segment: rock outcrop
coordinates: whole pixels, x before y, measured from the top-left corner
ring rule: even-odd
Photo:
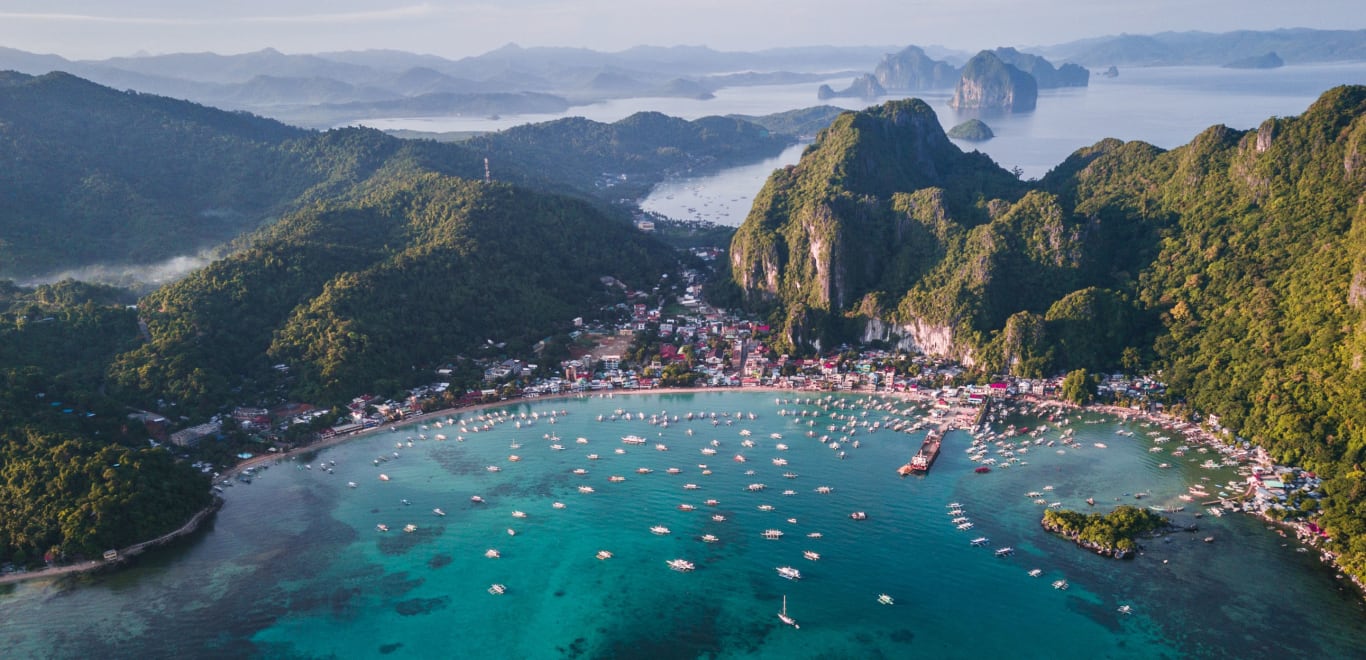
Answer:
[[[1005,62],[992,51],[982,51],[965,65],[950,105],[953,109],[992,112],[1030,112],[1036,107],[1038,86],[1033,76]]]
[[[915,46],[910,46],[897,53],[885,55],[874,71],[875,78],[886,90],[901,91],[917,91],[952,88],[956,83],[962,71],[947,62],[935,60],[927,55],[923,50]]]
[[[972,118],[953,127],[947,132],[947,136],[951,138],[967,141],[985,141],[994,137],[994,133],[987,124],[979,119]]]
[[[817,95],[820,100],[827,100],[833,98],[849,98],[874,99],[886,95],[886,91],[872,75],[866,74],[855,79],[848,88],[841,91],[836,91],[828,85],[822,85],[818,88]]]

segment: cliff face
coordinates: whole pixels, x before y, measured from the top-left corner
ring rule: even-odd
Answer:
[[[899,310],[905,292],[936,267],[952,244],[963,240],[964,226],[978,224],[987,217],[973,205],[980,196],[1017,196],[1022,184],[980,154],[965,154],[947,139],[932,109],[915,99],[894,102],[859,113],[845,113],[820,135],[799,164],[773,174],[732,243],[732,275],[752,305],[776,305],[786,311],[788,334],[796,343],[865,330],[848,326],[876,319],[886,325],[866,332],[892,333],[932,353],[956,352],[955,312],[907,306],[904,316]]]
[[[897,91],[918,91],[934,89],[946,89],[955,85],[961,71],[949,63],[932,59],[916,46],[910,46],[898,53],[886,55],[876,67],[873,75],[885,89]]]
[[[1003,61],[991,51],[983,51],[971,59],[965,66],[950,104],[954,109],[961,110],[1024,112],[1032,111],[1036,105],[1038,85],[1033,76]]]

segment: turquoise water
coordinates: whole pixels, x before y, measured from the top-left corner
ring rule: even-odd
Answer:
[[[474,433],[468,412],[463,424],[379,433],[266,469],[252,484],[234,486],[212,526],[185,543],[144,558],[128,570],[65,582],[21,584],[0,594],[0,642],[9,657],[171,656],[556,658],[561,657],[1041,657],[1350,657],[1366,647],[1362,605],[1308,554],[1246,515],[1192,519],[1193,506],[1173,517],[1202,529],[1148,542],[1144,556],[1124,562],[1094,556],[1039,529],[1041,507],[1023,493],[1046,490],[1046,499],[1082,510],[1092,496],[1100,509],[1145,491],[1141,504],[1180,505],[1176,496],[1204,477],[1217,485],[1237,476],[1231,469],[1203,470],[1197,465],[1213,455],[1150,453],[1149,428],[1133,425],[1134,437],[1119,436],[1117,422],[1092,416],[1073,423],[1081,448],[1033,447],[1012,467],[975,475],[964,432],[950,432],[929,475],[902,479],[893,472],[917,449],[924,434],[850,427],[830,413],[868,422],[895,423],[910,404],[868,411],[846,396],[844,408],[797,405],[788,394],[732,392],[550,400],[505,407],[508,420]],[[639,419],[609,421],[616,410],[681,418],[667,427]],[[945,512],[956,501],[976,527],[960,532]],[[781,625],[776,616],[784,596],[800,630]],[[695,572],[674,572],[664,562],[678,557],[696,563]],[[817,439],[845,437],[844,458]],[[776,566],[800,568],[801,581],[782,580]],[[992,547],[1014,546],[1014,557],[995,558]],[[779,410],[820,412],[820,418],[779,414]],[[628,433],[648,439],[642,446],[621,443]],[[779,541],[761,537],[766,528],[785,532]],[[990,536],[991,547],[971,547],[976,536]],[[493,582],[507,585],[504,596],[486,592]],[[655,524],[671,528],[667,537],[650,533]],[[882,592],[896,599],[890,607],[875,601]],[[1070,582],[1066,592],[1050,587],[1057,578]],[[851,511],[867,511],[867,521],[850,520]],[[700,453],[716,439],[716,455]]]

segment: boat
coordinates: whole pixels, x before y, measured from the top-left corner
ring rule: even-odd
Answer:
[[[609,481],[614,483],[619,482],[625,482],[625,477],[618,475],[613,475],[609,477]]]
[[[484,554],[485,557],[490,558],[500,558],[501,554],[499,550],[493,548],[489,548]]]
[[[673,570],[681,572],[688,572],[695,569],[695,565],[691,562],[680,558],[680,559],[667,560],[668,566]]]
[[[510,514],[516,518],[526,518],[527,514],[519,510],[515,510]]]
[[[785,472],[782,476],[785,478],[790,479],[794,479],[798,477],[799,476],[795,473],[791,472]]]
[[[595,492],[591,486],[578,486],[578,492],[585,494],[589,494]]]
[[[412,533],[417,530],[417,526],[411,523],[406,525],[402,530],[407,533]]]
[[[1066,580],[1062,579],[1058,579],[1052,583],[1053,588],[1060,590],[1066,590],[1069,586]]]
[[[778,540],[783,536],[783,532],[779,530],[775,529],[768,529],[761,533],[764,538],[772,540]]]
[[[599,550],[596,554],[596,558],[600,560],[604,560],[609,559],[613,557],[613,553],[609,551],[605,550]]]
[[[758,505],[757,508],[758,510],[766,512],[775,510],[772,505],[764,504],[762,505]]]
[[[516,535],[516,531],[512,528],[508,528],[506,531],[509,536],[514,536]]]
[[[816,488],[815,491],[819,494],[828,494],[834,491],[832,487],[822,485]]]
[[[992,470],[987,466],[983,465],[975,468],[974,472],[980,474],[988,473]]]
[[[562,502],[558,502],[558,501],[552,503],[552,507],[556,509],[563,509],[567,506]]]
[[[635,470],[639,474],[649,474],[654,471],[650,468],[642,467]]]
[[[849,514],[849,517],[854,520],[867,520],[867,514],[862,511],[856,511]]]
[[[351,488],[357,488],[357,484],[353,481],[349,481],[348,483],[348,487]]]
[[[719,501],[715,499],[709,499],[704,501],[704,504],[710,506],[715,506],[719,505]]]
[[[787,614],[786,601],[786,597],[784,594],[782,608],[777,615],[780,620],[783,624],[792,626],[795,630],[800,628],[799,624],[791,617]]]
[[[983,546],[989,544],[989,540],[988,537],[980,537],[973,539],[970,543],[972,546],[977,547]]]
[[[1132,613],[1132,609],[1130,605],[1126,604],[1117,608],[1118,612],[1123,614],[1128,615]]]
[[[387,525],[380,523],[382,524],[377,524],[376,528],[380,532],[385,532],[389,531],[389,529]]]
[[[696,490],[701,487],[694,483],[686,483],[683,488],[686,490]]]
[[[477,504],[484,503],[484,499],[479,495],[475,495],[470,498],[470,502]]]
[[[486,470],[490,472],[499,472],[501,471],[501,467],[493,465],[491,465],[486,467]]]
[[[444,517],[447,514],[440,508],[434,508],[433,513],[438,516]]]
[[[495,595],[502,595],[506,593],[506,589],[505,585],[499,584],[492,584],[488,589],[488,593]]]
[[[388,475],[383,473],[379,475],[379,480],[384,481],[389,481],[390,479]]]
[[[807,559],[812,561],[816,561],[820,559],[820,555],[814,551],[808,550],[803,552],[803,556]]]
[[[877,596],[877,602],[884,605],[893,605],[895,600],[889,595],[884,593]]]
[[[664,526],[657,525],[650,528],[651,532],[657,535],[667,535],[671,533],[670,529]]]
[[[727,518],[723,515],[719,514],[714,514],[711,519],[716,522],[724,522]]]
[[[700,538],[703,542],[710,543],[714,543],[718,541],[718,537],[711,534],[703,534]]]
[[[1042,569],[1031,569],[1026,573],[1031,577],[1039,577],[1042,573]]]
[[[776,568],[776,572],[785,579],[792,580],[800,580],[802,577],[799,570],[790,566],[781,566]]]
[[[807,534],[807,538],[818,539],[822,538],[821,532],[812,532]]]
[[[1004,557],[1011,556],[1014,554],[1014,550],[1011,546],[1008,546],[997,549],[995,552],[995,557]]]
[[[898,469],[898,473],[903,476],[915,473],[926,473],[937,457],[941,447],[941,434],[932,429],[926,436],[920,448],[907,464]]]

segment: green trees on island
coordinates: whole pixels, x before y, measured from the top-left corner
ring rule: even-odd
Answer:
[[[1122,504],[1107,514],[1093,513],[1089,515],[1069,510],[1049,509],[1045,511],[1041,523],[1044,528],[1075,541],[1084,547],[1117,557],[1127,556],[1138,550],[1137,538],[1166,528],[1169,524],[1162,516],[1142,508]]]
[[[774,321],[789,346],[831,345],[872,334],[897,335],[929,351],[966,359],[986,374],[1002,370],[1030,377],[1074,370],[1159,369],[1172,395],[1198,410],[1219,415],[1225,428],[1268,449],[1277,460],[1304,466],[1325,477],[1321,523],[1349,571],[1366,576],[1366,492],[1360,485],[1366,460],[1366,330],[1366,87],[1348,86],[1327,91],[1299,117],[1269,119],[1253,131],[1214,126],[1170,152],[1143,143],[1106,140],[1075,153],[1038,182],[1016,182],[991,162],[975,161],[946,141],[929,108],[902,101],[837,119],[807,151],[799,165],[773,174],[732,243],[732,278],[750,307]]]

